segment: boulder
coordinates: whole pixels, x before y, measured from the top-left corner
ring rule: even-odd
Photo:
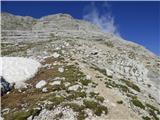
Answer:
[[[86,75],[86,79],[89,80],[91,79],[91,76],[90,75]]]
[[[113,76],[113,71],[106,69],[106,73],[107,77],[112,78]]]
[[[1,80],[1,95],[4,95],[5,94],[12,89],[13,86],[9,83],[2,77],[0,78]]]
[[[58,71],[62,73],[64,72],[64,68],[63,67],[59,67],[61,68],[58,68]]]
[[[56,51],[54,54],[53,52],[53,56],[54,58],[58,58],[60,56]]]
[[[38,88],[42,88],[43,87],[47,84],[45,80],[41,80],[41,81],[37,83],[35,87]]]
[[[51,83],[49,84],[54,86],[55,85],[60,85],[61,83],[61,81],[55,81]]]
[[[81,86],[77,84],[77,85],[70,86],[68,89],[70,91],[76,91],[81,88]]]
[[[43,91],[44,93],[49,91],[47,89],[46,87],[42,89],[42,93]]]

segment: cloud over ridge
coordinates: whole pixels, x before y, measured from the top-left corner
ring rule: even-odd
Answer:
[[[101,9],[98,9],[93,1],[90,5],[86,6],[84,10],[83,19],[92,23],[98,26],[103,32],[107,32],[112,33],[116,35],[120,36],[120,34],[116,25],[115,26],[115,21],[113,16],[112,15],[110,11],[110,5],[106,2],[105,1],[103,5],[101,5]]]

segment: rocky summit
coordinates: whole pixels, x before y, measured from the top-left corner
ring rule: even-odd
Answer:
[[[41,65],[41,66],[35,76],[25,82],[25,87],[20,87],[18,90],[15,86],[10,90],[6,87],[7,91],[1,97],[1,113],[3,120],[99,120],[160,120],[160,58],[141,46],[135,43],[127,41],[111,33],[104,33],[96,26],[86,21],[74,19],[72,16],[65,14],[58,14],[46,16],[38,19],[26,16],[27,17],[17,16],[7,13],[1,13],[1,53],[2,57],[23,57],[37,60]]]

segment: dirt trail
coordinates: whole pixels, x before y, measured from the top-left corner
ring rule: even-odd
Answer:
[[[99,94],[105,98],[105,101],[104,101],[107,106],[108,106],[109,112],[107,116],[103,116],[104,120],[108,119],[109,120],[141,120],[141,118],[130,110],[129,109],[125,104],[126,103],[121,104],[117,104],[117,100],[118,101],[122,100],[123,102],[123,99],[119,91],[114,89],[110,89],[106,87],[103,79],[105,78],[105,76],[97,71],[96,71],[92,69],[88,66],[83,65],[85,64],[79,63],[80,67],[82,71],[83,72],[87,75],[90,75],[92,80],[94,80],[95,83],[98,83],[97,88],[96,86],[95,91],[99,93]],[[102,78],[98,78],[95,76],[101,76]],[[100,80],[101,79],[103,80]]]

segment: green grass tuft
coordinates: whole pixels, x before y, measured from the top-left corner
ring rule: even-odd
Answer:
[[[140,92],[140,88],[136,85],[130,81],[122,79],[120,80],[122,81],[129,87],[139,92]]]
[[[150,109],[149,108],[149,113],[152,117],[153,115],[154,120],[159,120],[159,119],[156,114],[154,110]]]
[[[105,98],[101,96],[97,96],[94,98],[98,101],[102,102],[103,103],[105,99],[103,99]]]
[[[123,101],[121,100],[116,102],[119,104],[123,104]]]
[[[145,109],[145,107],[142,103],[142,102],[137,99],[132,99],[131,102],[136,106],[142,109]]]
[[[147,116],[142,116],[142,119],[145,120],[151,120],[151,118]]]
[[[67,100],[75,100],[77,98],[82,97],[80,98],[85,98],[86,97],[86,93],[84,92],[76,91],[78,92],[70,92],[72,93],[65,98]]]
[[[83,111],[84,107],[83,105],[80,105],[76,103],[65,103],[64,106],[65,108],[67,106],[73,109],[73,111],[77,112],[81,112],[82,109]]]
[[[151,109],[157,111],[158,114],[160,114],[160,110],[157,110],[159,109],[150,104],[146,103],[146,106]]]
[[[118,85],[119,89],[122,90],[122,91],[127,93],[130,92],[130,91],[127,86],[123,85]]]
[[[63,100],[65,100],[63,96],[51,96],[48,100],[54,103],[52,104],[55,106],[56,106],[63,102],[65,101]]]
[[[40,110],[38,109],[30,109],[28,110],[16,112],[13,113],[8,115],[9,114],[4,115],[5,120],[25,120],[32,115],[33,116],[35,116],[39,114],[40,112]]]
[[[93,98],[97,96],[98,94],[99,96],[99,93],[91,92],[90,93],[90,97]]]
[[[81,85],[88,86],[89,83],[91,83],[91,80],[85,80],[81,79],[80,82],[83,84]]]
[[[100,116],[103,112],[104,111],[106,115],[108,112],[108,110],[106,106],[101,105],[98,103],[92,100],[84,100],[83,102],[86,107],[87,108],[88,108],[92,110],[93,110],[94,114],[97,114],[95,115]]]

